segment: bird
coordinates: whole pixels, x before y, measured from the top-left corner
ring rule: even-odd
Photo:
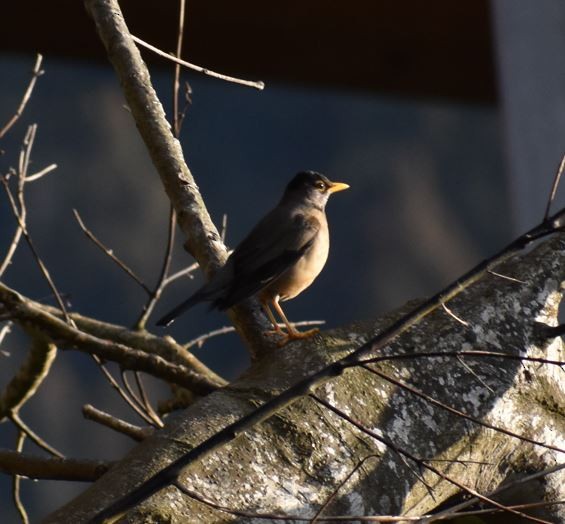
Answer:
[[[157,321],[157,326],[168,326],[180,315],[200,302],[210,302],[210,309],[226,310],[255,295],[259,300],[262,307],[273,327],[267,334],[281,336],[279,347],[293,340],[306,338],[315,335],[319,330],[298,331],[288,320],[279,303],[294,298],[311,285],[322,270],[327,260],[329,251],[329,230],[324,208],[331,194],[350,188],[347,183],[333,182],[322,174],[314,171],[302,171],[294,176],[288,184],[279,203],[259,221],[251,231],[237,246],[228,258],[224,266],[217,271],[208,282],[198,289],[195,293]],[[286,328],[286,333],[281,329],[270,307],[275,310]]]

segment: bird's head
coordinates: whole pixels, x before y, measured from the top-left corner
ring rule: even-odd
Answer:
[[[305,171],[297,174],[289,183],[286,188],[283,198],[283,202],[291,203],[298,202],[302,202],[310,204],[319,209],[323,210],[331,194],[349,188],[348,184],[330,181],[327,177],[319,173],[312,171]]]

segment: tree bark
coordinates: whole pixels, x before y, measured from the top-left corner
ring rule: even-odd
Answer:
[[[519,359],[448,355],[455,351],[487,351],[565,361],[561,338],[543,340],[539,324],[555,325],[565,277],[565,238],[558,234],[531,251],[508,261],[497,271],[520,282],[489,274],[449,303],[449,310],[467,325],[442,309],[435,311],[385,349],[384,354],[407,356],[372,365],[382,376],[357,366],[320,386],[313,394],[330,403],[366,428],[450,477],[458,486],[417,465],[310,397],[303,397],[182,472],[181,485],[208,500],[237,512],[272,513],[310,518],[363,458],[371,456],[341,489],[324,513],[328,515],[425,515],[451,497],[462,493],[461,485],[487,495],[507,480],[553,467],[563,461],[565,446],[565,385],[562,368],[548,363],[524,362]],[[46,522],[86,522],[113,501],[222,428],[313,372],[344,356],[413,308],[411,303],[400,310],[376,319],[325,332],[319,337],[274,350],[257,361],[238,381],[205,397],[187,409],[168,418],[166,427],[135,447],[123,460],[73,501],[50,516]],[[169,486],[127,514],[123,522],[243,522],[251,518],[215,509]],[[560,470],[525,486],[545,501],[565,500],[565,472]],[[541,446],[480,425],[384,379],[383,375],[411,385],[422,393],[484,422],[545,444]],[[540,512],[545,518],[565,521],[563,506],[555,505]],[[444,357],[424,357],[430,352],[446,352]]]

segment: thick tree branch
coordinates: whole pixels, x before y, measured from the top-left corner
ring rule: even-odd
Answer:
[[[11,450],[0,449],[0,470],[4,473],[15,475],[20,475],[34,479],[46,479],[91,482],[97,479],[105,473],[111,467],[112,463],[97,461],[80,460],[64,458],[43,457],[32,455],[19,453]]]
[[[463,327],[438,306],[396,340],[380,348],[377,369],[396,380],[409,378],[411,386],[442,403],[437,406],[354,365],[361,357],[351,349],[378,333],[389,333],[413,308],[413,304],[372,324],[357,325],[290,347],[258,362],[238,382],[199,401],[175,418],[155,437],[148,438],[133,453],[88,492],[50,518],[54,522],[92,517],[103,500],[116,500],[116,489],[129,494],[140,483],[133,478],[155,479],[155,472],[175,471],[168,479],[233,510],[311,516],[363,457],[373,453],[380,458],[362,471],[328,510],[333,514],[359,514],[350,501],[360,501],[363,514],[398,514],[423,515],[459,491],[454,485],[426,472],[425,482],[433,488],[432,497],[397,454],[381,443],[369,443],[355,427],[299,396],[315,386],[317,394],[419,459],[437,464],[437,470],[478,493],[488,494],[498,487],[508,475],[521,473],[524,463],[537,464],[541,471],[564,459],[559,440],[562,433],[558,414],[563,408],[563,370],[557,366],[519,361],[525,354],[561,363],[565,361],[560,338],[548,344],[535,337],[533,322],[555,323],[565,275],[565,243],[556,237],[529,253],[505,262],[498,271],[523,279],[523,285],[488,274],[484,266],[482,277],[451,301],[451,305],[470,325]],[[187,499],[170,486],[128,514],[124,522],[143,522],[182,514],[197,522],[216,522],[230,519]],[[484,350],[485,355],[471,373],[452,354]],[[563,471],[554,474],[546,489],[558,498],[565,485]],[[493,429],[501,427],[553,448],[549,451]],[[229,446],[208,447],[219,437],[228,438]],[[485,422],[487,427],[461,417],[453,409]],[[326,384],[310,379],[325,369]],[[329,380],[327,369],[341,369],[344,373]],[[300,485],[300,496],[293,497],[286,487]],[[489,353],[505,354],[516,359],[487,357]],[[255,407],[272,407],[276,401],[276,414]],[[241,485],[242,471],[249,480],[247,487]],[[332,368],[336,362],[347,362],[347,367]],[[365,358],[377,356],[372,351],[364,353]],[[180,471],[177,464],[191,465]],[[199,459],[185,462],[187,455]],[[130,487],[123,486],[126,474]],[[436,358],[444,350],[446,358]],[[549,397],[556,405],[546,405]],[[222,484],[221,492],[212,488]]]
[[[83,416],[87,419],[94,421],[107,427],[113,430],[123,434],[137,441],[141,441],[146,438],[154,432],[154,428],[150,426],[142,427],[134,425],[126,421],[122,420],[94,407],[94,406],[88,404],[82,407]]]
[[[181,364],[175,364],[158,355],[152,354],[115,342],[88,334],[70,325],[23,297],[18,293],[0,282],[0,299],[15,321],[26,324],[28,323],[40,330],[62,349],[69,347],[98,356],[103,359],[117,362],[124,368],[133,370],[144,371],[162,379],[184,386],[197,393],[204,395],[216,389],[217,385],[204,376]]]
[[[167,193],[177,213],[178,223],[186,237],[186,247],[198,262],[208,276],[224,264],[227,257],[227,251],[216,228],[212,222],[195,181],[184,159],[180,143],[173,135],[162,106],[151,83],[149,72],[127,27],[117,0],[85,0],[86,8],[94,20],[100,37],[118,76],[128,105],[136,122],[138,129],[164,185]],[[256,300],[232,309],[230,315],[238,331],[246,343],[253,357],[264,349],[273,345],[272,341],[262,334],[268,327]]]

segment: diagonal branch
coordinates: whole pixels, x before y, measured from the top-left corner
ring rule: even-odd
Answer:
[[[263,90],[265,86],[262,81],[254,81],[244,80],[220,73],[211,70],[186,61],[167,53],[152,45],[133,35],[132,38],[136,43],[160,56],[172,61],[179,65],[183,66],[209,76],[230,82],[254,88],[258,90]]]
[[[205,377],[183,365],[174,364],[158,355],[152,354],[115,342],[88,334],[70,325],[36,305],[0,282],[0,300],[11,314],[15,320],[21,323],[32,323],[36,328],[41,330],[62,348],[69,347],[97,356],[103,359],[119,362],[122,367],[134,370],[145,371],[164,380],[184,386],[193,391],[200,394],[207,394],[219,387]]]
[[[177,214],[178,223],[186,238],[186,249],[198,262],[206,274],[210,275],[225,263],[227,251],[210,217],[192,174],[185,161],[179,141],[175,139],[163,108],[152,85],[149,72],[129,31],[117,0],[84,0],[87,10],[94,20],[100,38],[119,78],[127,102],[141,136],[145,143],[153,163],[160,176],[166,191]],[[267,329],[267,321],[262,315],[257,301],[253,300],[230,310],[230,316],[254,359],[265,348],[273,347],[273,341],[262,333]]]
[[[49,479],[90,482],[95,480],[105,473],[112,463],[104,462],[88,461],[57,457],[43,457],[27,454],[20,453],[10,450],[0,449],[0,471],[11,474],[16,474],[36,479]]]
[[[539,239],[560,231],[559,221],[565,213],[563,208],[548,219],[516,239],[498,253],[480,263],[461,277],[431,298],[423,302],[394,322],[386,329],[344,357],[303,379],[246,415],[225,427],[173,462],[122,498],[114,502],[96,516],[93,522],[103,522],[106,518],[122,513],[176,480],[180,472],[189,465],[197,462],[256,426],[303,396],[308,394],[324,383],[340,375],[348,368],[357,366],[379,351],[420,322],[444,303],[452,299],[477,282],[490,270],[494,269]]]
[[[15,113],[0,131],[0,140],[8,132],[21,116],[30,98],[36,83],[38,77],[42,75],[43,71],[41,68],[43,58],[41,54],[37,54],[32,73],[32,77],[17,109]]]

